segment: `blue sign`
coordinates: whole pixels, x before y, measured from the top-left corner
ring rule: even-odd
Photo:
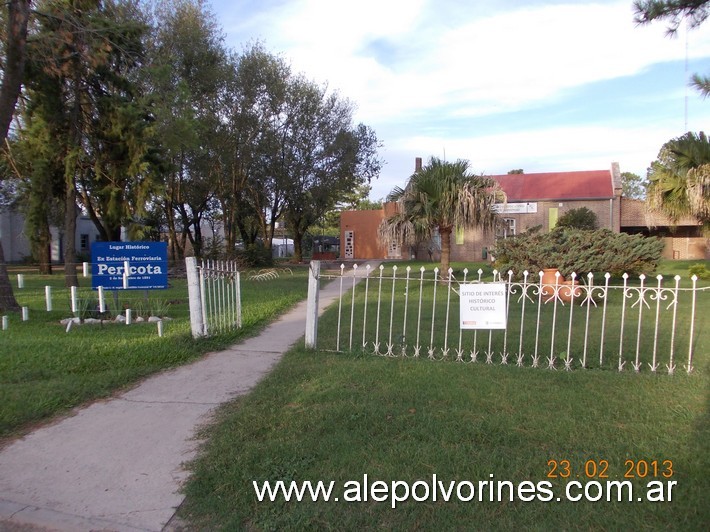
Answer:
[[[167,242],[96,242],[91,245],[92,259],[92,288],[97,290],[100,286],[106,289],[139,289],[143,290],[154,289],[164,289],[168,287],[167,264]]]

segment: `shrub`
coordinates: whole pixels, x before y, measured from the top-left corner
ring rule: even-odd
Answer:
[[[557,227],[563,227],[574,228],[582,230],[594,230],[598,228],[598,222],[596,214],[586,207],[582,207],[580,208],[572,209],[568,211],[559,218],[557,225]]]
[[[660,239],[622,233],[615,233],[607,229],[599,229],[592,231],[567,228],[557,228],[548,233],[541,233],[538,229],[497,241],[493,253],[496,258],[496,267],[503,272],[511,270],[519,276],[525,269],[535,276],[543,268],[558,268],[561,274],[567,276],[574,271],[580,276],[590,273],[601,274],[608,272],[616,277],[626,272],[630,275],[653,272],[659,263],[664,245]]]
[[[274,263],[271,249],[269,249],[260,244],[248,245],[245,250],[239,250],[235,256],[240,268],[268,267],[273,266]]]
[[[710,272],[704,264],[695,264],[689,267],[689,272],[690,276],[697,275],[698,279],[705,280],[710,280]]]

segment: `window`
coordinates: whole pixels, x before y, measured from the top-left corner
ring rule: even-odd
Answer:
[[[434,228],[431,240],[431,244],[434,250],[441,250],[441,236],[439,232],[438,227],[437,227],[435,228]]]
[[[87,234],[81,234],[80,237],[80,248],[83,252],[84,251],[89,249],[90,240],[89,242],[89,235]]]
[[[499,238],[506,238],[509,236],[514,236],[516,233],[516,220],[512,218],[505,218],[497,225],[496,232],[496,236]]]
[[[465,237],[464,228],[462,227],[456,227],[455,232],[455,239],[456,245],[464,245],[465,241]]]
[[[396,239],[389,242],[387,254],[387,258],[394,259],[401,258],[401,245],[398,239]]]
[[[345,259],[354,259],[354,231],[344,231],[345,241]]]

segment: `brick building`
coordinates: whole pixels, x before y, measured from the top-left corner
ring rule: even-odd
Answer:
[[[693,260],[710,258],[710,251],[708,247],[708,240],[702,234],[701,227],[696,219],[689,217],[682,218],[672,227],[666,218],[655,213],[648,212],[643,201],[626,198],[622,198],[621,223],[621,231],[633,234],[639,233],[649,236],[657,236],[663,238],[665,245],[663,257],[667,259]]]
[[[622,198],[621,174],[618,163],[613,163],[608,170],[492,175],[507,195],[507,202],[497,207],[500,222],[495,230],[487,234],[478,229],[457,229],[452,236],[451,261],[478,261],[489,258],[489,250],[494,247],[496,239],[518,234],[536,226],[541,226],[545,232],[554,228],[560,217],[570,210],[585,207],[595,213],[600,228],[608,228],[616,232],[642,233],[666,237],[666,258],[702,259],[707,257],[707,242],[701,235],[697,220],[682,220],[678,227],[671,229],[669,222],[661,217],[647,215],[643,201]],[[388,203],[384,209],[372,211],[346,211],[341,216],[341,259],[406,258],[412,256],[425,260],[438,260],[441,246],[437,235],[431,241],[421,243],[415,248],[400,248],[396,245],[387,246],[377,238],[377,229],[380,223],[397,206]]]

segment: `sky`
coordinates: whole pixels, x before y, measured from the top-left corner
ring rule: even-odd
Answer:
[[[383,198],[396,186],[404,186],[414,169],[415,158],[467,159],[472,173],[494,175],[522,168],[526,173],[607,169],[616,161],[622,170],[643,176],[664,143],[689,131],[705,131],[710,123],[710,98],[705,100],[687,84],[692,73],[710,75],[710,21],[686,32],[684,25],[674,39],[666,36],[664,21],[641,27],[634,24],[632,0],[560,1],[535,0],[357,0],[268,0],[252,1],[212,0],[210,5],[224,33],[227,46],[239,52],[258,40],[272,54],[283,56],[295,71],[349,99],[355,107],[354,121],[370,126],[383,144],[380,155],[385,163],[378,179],[372,182],[371,200]]]

